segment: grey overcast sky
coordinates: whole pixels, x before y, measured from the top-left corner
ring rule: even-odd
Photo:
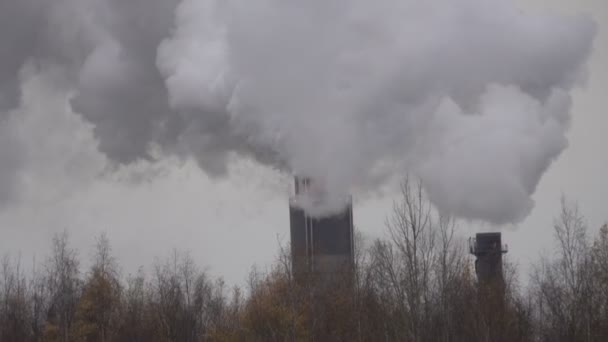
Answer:
[[[151,265],[155,257],[165,257],[175,248],[190,252],[200,266],[208,267],[212,275],[224,277],[231,284],[242,283],[253,264],[261,268],[269,266],[277,255],[278,242],[288,242],[288,192],[290,178],[248,161],[236,161],[229,178],[208,178],[193,161],[182,162],[170,157],[151,166],[142,161],[125,168],[111,169],[105,156],[98,151],[99,143],[92,132],[92,125],[70,111],[68,86],[59,81],[53,70],[43,70],[33,64],[22,67],[22,106],[14,110],[7,123],[0,125],[0,145],[15,145],[15,149],[0,149],[0,173],[10,173],[14,165],[19,165],[18,176],[1,188],[6,192],[18,187],[18,193],[0,209],[0,254],[20,254],[23,262],[46,257],[52,236],[66,229],[70,232],[73,244],[86,260],[97,235],[106,231],[125,274]],[[509,244],[509,257],[519,265],[522,272],[543,253],[551,253],[553,216],[558,212],[561,193],[577,201],[593,234],[608,218],[606,199],[608,195],[608,153],[604,151],[608,129],[608,118],[605,114],[608,79],[608,2],[602,0],[519,0],[521,7],[529,11],[554,11],[564,13],[588,13],[596,22],[598,30],[588,68],[588,84],[573,91],[572,123],[568,133],[569,146],[543,176],[533,196],[535,207],[522,223],[498,227],[488,224],[460,222],[462,236],[469,236],[480,230],[503,230],[505,242]],[[383,237],[384,219],[391,207],[391,196],[356,199],[354,211],[356,225],[368,238]]]

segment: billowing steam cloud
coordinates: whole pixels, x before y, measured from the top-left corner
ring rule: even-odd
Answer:
[[[570,90],[582,79],[595,32],[594,22],[583,16],[532,15],[520,11],[509,0],[455,0],[433,1],[401,0],[267,0],[249,1],[227,0],[57,0],[4,0],[0,6],[0,21],[9,28],[0,31],[0,39],[15,48],[0,51],[0,110],[6,112],[19,101],[19,69],[26,60],[63,67],[74,85],[73,109],[93,124],[100,150],[117,163],[127,163],[168,153],[196,157],[203,169],[211,175],[224,175],[233,155],[252,158],[264,164],[313,178],[331,195],[327,210],[337,207],[345,194],[354,190],[365,192],[410,172],[422,178],[431,200],[441,211],[463,217],[497,223],[516,222],[524,218],[534,205],[531,197],[543,173],[567,145],[565,134],[569,124]]]

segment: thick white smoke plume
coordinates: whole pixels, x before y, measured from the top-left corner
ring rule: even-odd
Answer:
[[[335,208],[350,191],[366,192],[410,173],[421,177],[431,200],[444,213],[496,223],[518,222],[533,208],[532,196],[543,173],[567,145],[566,134],[570,117],[570,91],[584,76],[584,67],[595,33],[595,24],[585,16],[534,15],[520,11],[511,0],[308,0],[182,0],[59,0],[50,5],[44,0],[4,0],[0,6],[0,20],[10,28],[0,32],[1,41],[18,42],[15,49],[0,51],[0,111],[14,105],[19,89],[16,70],[27,60],[63,66],[74,83],[73,109],[93,124],[100,148],[111,160],[124,163],[165,153],[194,156],[205,171],[213,175],[225,175],[231,155],[250,157],[264,164],[309,177],[322,184],[329,197],[328,208]]]

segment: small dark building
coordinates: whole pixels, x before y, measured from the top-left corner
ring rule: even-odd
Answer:
[[[501,237],[501,233],[497,232],[493,232],[489,233],[478,233],[475,238],[470,239],[469,243],[470,253],[476,256],[475,267],[478,280],[481,284],[503,284],[504,282],[502,263],[502,255],[507,252],[507,246],[502,244]]]
[[[335,274],[342,274],[351,271],[354,263],[353,226],[352,201],[349,201],[343,212],[323,217],[311,217],[296,203],[296,199],[299,195],[308,190],[311,185],[311,179],[295,177],[295,197],[290,200],[290,224],[292,259],[292,269],[296,278],[306,274],[312,274],[325,278]]]

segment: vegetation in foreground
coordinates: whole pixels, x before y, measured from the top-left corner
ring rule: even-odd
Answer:
[[[386,224],[386,237],[365,246],[359,240],[354,273],[330,287],[321,285],[313,279],[293,281],[288,252],[282,248],[270,272],[251,271],[246,288],[227,288],[221,279],[212,279],[194,263],[187,253],[175,253],[165,261],[156,261],[150,274],[121,275],[106,235],[99,236],[90,270],[81,270],[78,252],[70,246],[68,233],[54,236],[50,257],[26,275],[22,270],[20,259],[5,255],[0,265],[0,341],[313,341],[608,341],[608,226],[604,225],[593,239],[588,239],[585,221],[575,205],[562,201],[562,209],[554,223],[555,253],[552,257],[542,257],[535,265],[526,289],[518,285],[516,268],[506,262],[504,286],[488,287],[478,284],[463,240],[456,233],[457,221],[437,215],[424,196],[420,185],[405,181],[402,186],[402,197],[395,204]]]

